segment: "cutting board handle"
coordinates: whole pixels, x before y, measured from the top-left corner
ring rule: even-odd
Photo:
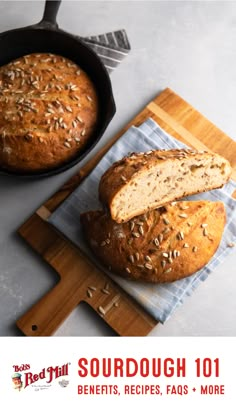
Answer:
[[[43,219],[48,214],[42,207],[38,213],[33,215],[21,226],[20,233],[34,249],[57,273],[60,279],[56,286],[52,289],[15,322],[19,329],[27,336],[51,336],[80,302],[85,302],[118,334],[122,336],[146,336],[158,322],[134,301],[105,274],[93,264],[74,246],[49,224]],[[120,322],[123,317],[124,321]]]
[[[59,281],[56,286],[52,289],[23,315],[22,317],[18,319],[17,324],[18,328],[27,336],[48,336],[52,335],[69,315],[82,299],[81,290],[73,288],[70,281]]]

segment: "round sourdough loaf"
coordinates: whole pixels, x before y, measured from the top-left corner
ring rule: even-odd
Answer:
[[[0,166],[6,170],[21,172],[31,172],[48,170],[59,166],[70,160],[82,151],[95,129],[98,118],[98,99],[94,85],[86,73],[75,63],[63,57],[52,54],[44,53],[40,54],[31,54],[20,58],[0,68]]]
[[[224,204],[220,202],[200,201],[179,201],[134,218],[129,222],[118,224],[111,218],[109,214],[102,211],[91,211],[81,215],[81,221],[85,237],[93,252],[103,264],[113,272],[133,280],[137,280],[145,282],[162,283],[175,281],[191,275],[205,266],[215,253],[221,241],[226,219]]]

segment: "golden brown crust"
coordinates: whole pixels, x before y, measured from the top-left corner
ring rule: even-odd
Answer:
[[[78,65],[63,57],[52,54],[32,54],[18,59],[0,68],[0,167],[16,171],[35,171],[49,169],[59,166],[69,160],[82,151],[95,129],[98,117],[98,98],[93,84],[87,75]]]
[[[126,223],[118,224],[110,218],[109,214],[102,211],[91,211],[81,215],[81,221],[86,240],[94,253],[102,263],[112,271],[126,278],[145,282],[162,283],[175,281],[191,275],[206,265],[216,251],[221,241],[226,219],[224,204],[220,202],[200,201],[180,201],[155,210],[151,211]]]
[[[162,206],[172,201],[194,194],[221,187],[229,180],[231,173],[230,163],[225,159],[217,154],[204,151],[200,151],[188,149],[173,149],[169,150],[154,150],[144,153],[133,153],[114,163],[103,175],[100,181],[99,188],[99,196],[100,200],[110,212],[112,218],[118,223],[126,222],[132,218],[145,212]],[[146,205],[144,199],[146,192],[153,200]],[[135,202],[134,208],[129,208],[128,201],[132,202],[133,198]],[[163,198],[159,193],[162,187],[163,191]],[[148,188],[151,179],[152,191]],[[151,175],[155,178],[146,179]],[[187,188],[183,183],[188,183]]]

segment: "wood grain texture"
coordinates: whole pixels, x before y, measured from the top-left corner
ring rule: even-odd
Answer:
[[[83,301],[90,305],[113,329],[118,335],[125,336],[147,335],[156,324],[156,321],[143,310],[136,302],[131,299],[112,281],[89,261],[86,256],[81,253],[79,249],[74,246],[49,225],[42,220],[39,215],[35,214],[20,228],[20,234],[42,257],[60,276],[60,281],[37,303],[17,321],[17,325],[22,332],[28,336],[47,336],[52,335],[78,304]],[[104,309],[104,314],[100,311]]]
[[[57,285],[17,321],[17,325],[25,335],[38,336],[45,336],[52,335],[80,301],[86,301],[120,336],[143,336],[148,334],[157,323],[148,313],[110,279],[90,262],[83,253],[46,222],[49,216],[73,191],[92,170],[108,150],[131,125],[138,126],[148,118],[152,118],[165,130],[176,138],[193,148],[210,150],[219,153],[230,161],[233,169],[232,178],[236,180],[236,143],[203,116],[190,105],[170,89],[167,88],[151,102],[104,146],[99,151],[90,161],[57,192],[38,209],[36,213],[19,228],[19,233],[39,255],[59,273],[60,279]],[[107,283],[110,294],[101,291]],[[97,290],[90,290],[89,286],[95,287]],[[101,313],[101,306],[105,311],[105,315]],[[233,195],[236,197],[236,191]]]
[[[236,180],[236,142],[233,140],[185,101],[180,97],[174,93],[171,89],[167,88],[147,106],[154,112],[156,116],[155,120],[169,133],[178,139],[190,146],[198,149],[202,147],[205,149],[210,150],[223,156],[230,161],[233,170],[232,179]],[[153,103],[161,109],[162,113],[161,115],[159,110],[153,108]]]

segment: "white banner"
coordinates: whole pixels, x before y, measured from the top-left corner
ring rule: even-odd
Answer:
[[[117,338],[32,338],[0,338],[1,350],[0,368],[1,376],[0,388],[1,398],[0,412],[2,416],[7,412],[17,413],[19,419],[42,418],[64,419],[93,418],[104,420],[127,418],[142,419],[146,417],[187,419],[204,418],[209,414],[212,419],[230,418],[231,408],[234,402],[236,388],[235,384],[236,364],[235,360],[236,346],[236,338]]]

